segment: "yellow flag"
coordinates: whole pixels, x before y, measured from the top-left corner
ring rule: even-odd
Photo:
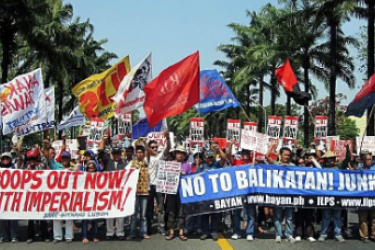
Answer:
[[[88,119],[96,118],[107,119],[111,118],[114,114],[114,110],[115,102],[110,98],[115,95],[122,80],[130,70],[129,56],[127,56],[104,72],[97,74],[91,76],[77,84],[72,90],[73,94],[78,98],[80,110]]]

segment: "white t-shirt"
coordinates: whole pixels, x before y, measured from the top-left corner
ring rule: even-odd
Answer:
[[[148,163],[149,179],[150,186],[151,185],[156,185],[156,180],[158,167],[157,164],[159,160],[164,160],[164,152],[162,152],[155,156],[150,156],[150,163]]]

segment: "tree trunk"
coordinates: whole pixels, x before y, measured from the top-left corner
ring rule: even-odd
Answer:
[[[9,63],[10,65],[10,45],[6,38],[2,38],[4,39],[1,39],[2,50],[2,59],[1,63],[2,75],[2,83],[6,83],[7,82]],[[4,35],[3,33],[2,35]]]
[[[286,111],[286,115],[289,116],[291,115],[291,98],[288,94],[287,96]]]
[[[250,84],[249,82],[246,86],[246,108],[245,106],[246,115],[249,115],[250,113],[250,93],[251,95],[250,90]]]
[[[259,97],[258,99],[260,107],[259,105],[258,110],[258,132],[261,132],[263,127],[264,127],[262,123],[267,121],[263,121],[263,117],[267,114],[263,114],[264,110],[262,109],[263,103],[263,95],[264,87],[263,83],[264,77],[263,74],[260,78],[259,87]]]
[[[308,108],[309,103],[310,102],[306,101],[304,109],[304,146],[307,148],[309,145],[309,112],[307,106]],[[306,59],[308,62],[304,62],[306,63],[304,66],[304,78],[305,92],[308,93],[309,91],[309,64],[308,66],[309,60],[310,59]]]
[[[328,128],[328,136],[332,136],[336,135],[335,122],[336,92],[336,73],[337,63],[336,59],[337,55],[337,24],[331,21],[330,23],[329,21],[330,27],[330,53],[331,63],[330,67],[329,86],[329,105]]]
[[[277,80],[274,72],[272,72],[271,79],[270,84],[271,82],[271,105],[270,103],[271,109],[271,115],[275,115],[276,110],[276,106],[277,88]],[[274,68],[276,68],[275,66]]]
[[[367,58],[368,56],[367,67],[367,71],[368,79],[373,75],[374,71],[374,18],[374,0],[367,0],[366,3],[368,6],[368,53]],[[375,136],[374,129],[375,124],[374,119],[374,113],[370,118],[371,109],[373,108],[369,108],[367,112],[368,120],[367,135],[370,136]]]

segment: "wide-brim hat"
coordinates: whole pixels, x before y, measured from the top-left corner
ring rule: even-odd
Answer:
[[[178,145],[174,151],[175,152],[181,152],[186,154],[187,152],[186,153],[186,148],[184,146],[180,145],[179,146]]]
[[[330,158],[336,158],[336,157],[335,153],[330,150],[329,150],[321,157],[325,159]]]

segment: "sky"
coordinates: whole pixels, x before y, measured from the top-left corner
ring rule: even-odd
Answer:
[[[270,1],[254,0],[236,0],[232,1],[224,0],[191,0],[187,1],[165,0],[135,0],[113,0],[109,1],[97,0],[71,0],[65,2],[73,4],[74,16],[80,16],[82,21],[88,19],[94,26],[94,37],[98,39],[107,38],[109,42],[103,47],[107,50],[115,53],[121,58],[130,55],[131,66],[135,65],[152,51],[153,74],[154,78],[164,69],[198,50],[200,54],[200,64],[201,70],[219,68],[213,65],[214,60],[225,59],[224,55],[217,49],[218,45],[231,43],[231,38],[235,34],[226,26],[230,23],[248,24],[250,19],[246,17],[246,10],[258,11],[268,2],[277,6],[277,0]],[[337,80],[337,91],[349,96],[345,104],[350,102],[363,84],[364,75],[357,70],[361,62],[355,60],[356,67],[357,89],[351,90],[341,81]],[[366,23],[353,19],[342,27],[346,35],[357,35],[360,27]],[[319,90],[318,97],[322,98],[329,95],[322,84],[313,78],[313,82]],[[269,105],[270,95],[266,91],[264,106]],[[357,59],[358,51],[351,48],[350,55]],[[285,96],[283,92],[277,103],[285,103]]]

